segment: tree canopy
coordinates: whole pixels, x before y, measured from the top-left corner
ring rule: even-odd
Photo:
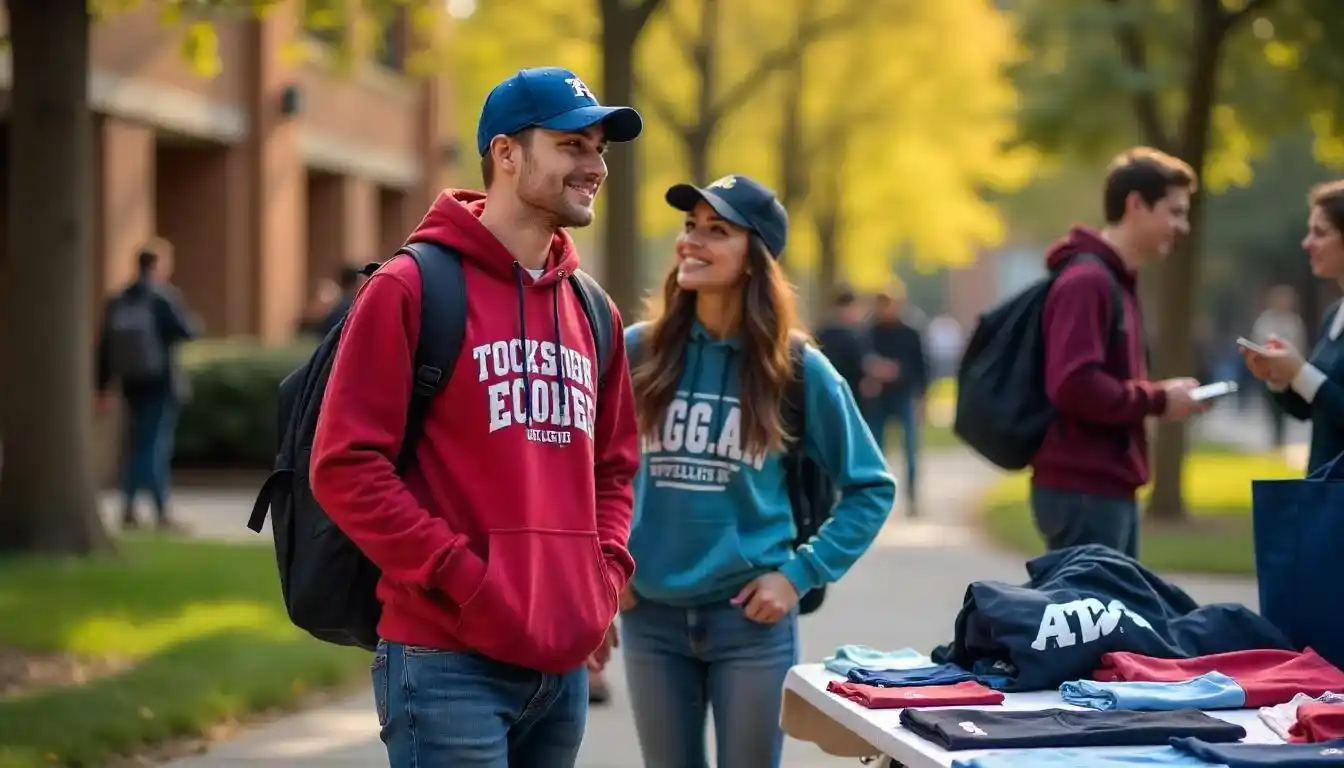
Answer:
[[[806,181],[789,202],[795,226],[785,261],[807,272],[818,266],[817,216],[839,222],[836,252],[845,254],[839,271],[860,286],[873,287],[890,278],[890,254],[898,247],[926,266],[969,262],[978,248],[998,242],[1004,231],[996,208],[984,200],[986,190],[1012,188],[1024,181],[1032,165],[1030,151],[1002,149],[1012,134],[1016,94],[1001,68],[1019,55],[1011,19],[987,0],[948,0],[941,2],[831,0],[777,3],[737,0],[666,0],[650,20],[638,48],[636,103],[646,118],[646,130],[639,142],[641,234],[646,240],[668,236],[680,225],[661,199],[668,184],[691,179],[704,183],[729,171],[755,176],[784,194],[786,165],[781,148],[792,94],[800,117],[795,157]],[[483,4],[455,29],[452,48],[460,130],[472,136],[487,89],[519,67],[558,63],[598,82],[600,27],[596,10],[552,0]],[[946,46],[953,37],[968,45]]]

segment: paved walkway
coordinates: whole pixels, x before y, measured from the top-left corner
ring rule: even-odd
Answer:
[[[963,517],[997,475],[992,468],[962,452],[929,456],[925,461],[923,519],[912,522],[895,513],[872,549],[840,584],[830,590],[824,610],[803,620],[803,659],[816,661],[840,644],[860,642],[883,648],[909,646],[925,650],[950,639],[952,624],[968,581],[987,578],[1018,582],[1025,578],[1020,559],[989,549]],[[363,694],[259,728],[200,756],[170,763],[170,768],[361,768],[386,764],[368,694]],[[583,768],[631,768],[638,765],[638,751],[618,656],[610,671],[616,694],[610,704],[592,711],[579,765]],[[241,530],[247,509],[225,499],[214,505],[183,504],[184,516],[202,532]],[[1182,578],[1178,581],[1202,601],[1232,600],[1254,604],[1254,588],[1244,580]],[[855,767],[858,761],[827,756],[811,745],[789,740],[784,764],[793,768]]]

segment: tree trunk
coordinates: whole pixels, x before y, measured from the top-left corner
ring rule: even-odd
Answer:
[[[692,56],[697,80],[697,104],[695,121],[685,129],[684,140],[693,183],[702,185],[710,182],[712,142],[718,127],[719,113],[716,108],[716,75],[718,31],[718,0],[701,0],[701,25]]]
[[[604,286],[628,323],[639,314],[643,281],[641,270],[642,245],[639,228],[639,159],[637,142],[612,143],[608,148],[608,177],[605,183],[603,229]],[[645,0],[633,5],[622,0],[598,0],[601,17],[602,98],[606,104],[635,104],[634,83],[635,48],[648,17],[661,0]]]
[[[99,516],[92,439],[92,350],[90,301],[92,275],[91,120],[88,97],[90,15],[85,0],[8,0],[13,68],[9,155],[8,256],[0,266],[0,372],[0,437],[5,443],[0,468],[0,550],[79,555],[112,548]]]
[[[1156,357],[1156,378],[1193,375],[1194,371],[1193,324],[1195,295],[1198,288],[1205,194],[1192,195],[1190,215],[1191,232],[1169,257],[1162,269],[1160,319],[1161,334]],[[1218,86],[1217,79],[1226,27],[1220,22],[1221,7],[1216,0],[1207,0],[1200,4],[1190,77],[1186,88],[1187,106],[1178,137],[1177,154],[1201,174],[1208,153],[1212,111]],[[1154,454],[1154,482],[1147,512],[1154,519],[1179,520],[1187,516],[1183,490],[1183,474],[1187,443],[1186,423],[1181,422],[1162,422],[1159,426]]]

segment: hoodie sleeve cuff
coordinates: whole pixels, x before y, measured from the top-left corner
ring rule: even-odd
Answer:
[[[814,577],[811,569],[801,557],[796,557],[780,567],[779,572],[787,578],[800,598],[820,585],[819,580]]]
[[[1167,393],[1165,389],[1155,384],[1150,383],[1148,393],[1150,400],[1151,415],[1160,416],[1164,414],[1167,406]]]

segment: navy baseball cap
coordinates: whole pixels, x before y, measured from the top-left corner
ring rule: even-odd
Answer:
[[[722,218],[757,234],[775,259],[782,255],[787,241],[788,219],[787,211],[772,191],[749,177],[729,174],[702,188],[689,184],[675,185],[667,191],[665,198],[672,207],[689,213],[701,200],[706,203]]]
[[[493,138],[499,135],[510,135],[531,127],[560,131],[580,131],[598,123],[604,124],[606,140],[613,142],[632,141],[642,132],[642,118],[634,108],[623,106],[603,106],[579,77],[569,70],[557,67],[541,67],[521,70],[495,87],[486,98],[478,124],[478,149],[481,156],[485,155]]]

